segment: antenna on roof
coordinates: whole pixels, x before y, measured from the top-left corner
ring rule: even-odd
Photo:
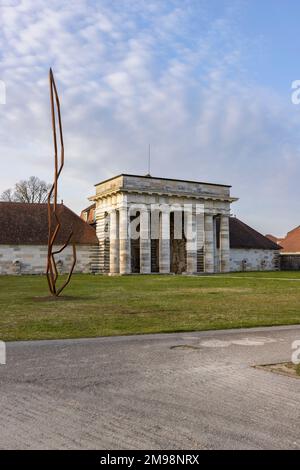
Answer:
[[[151,176],[150,172],[151,160],[151,147],[149,142],[148,151],[148,171],[146,175],[147,176],[151,177],[149,176]]]

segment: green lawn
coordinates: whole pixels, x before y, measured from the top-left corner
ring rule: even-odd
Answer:
[[[64,292],[65,300],[55,301],[40,299],[48,294],[45,276],[0,276],[0,340],[15,340],[89,337],[128,334],[185,331],[300,323],[300,272],[279,272],[277,273],[244,273],[238,274],[200,277],[170,276],[132,276],[114,277],[83,275],[74,275],[70,284]]]

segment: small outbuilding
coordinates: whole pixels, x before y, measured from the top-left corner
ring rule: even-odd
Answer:
[[[229,223],[230,241],[230,271],[267,271],[278,270],[280,267],[280,246],[240,220],[234,217],[230,217]]]
[[[300,226],[297,227],[288,232],[285,237],[280,238],[272,235],[266,235],[269,239],[276,243],[280,250],[280,264],[281,270],[300,270]]]

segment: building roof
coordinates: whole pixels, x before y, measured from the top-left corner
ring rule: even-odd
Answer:
[[[90,225],[96,225],[95,214],[96,205],[97,204],[93,203],[81,211],[80,217]]]
[[[87,207],[81,211],[81,214],[86,213],[84,212],[88,212],[92,209],[95,209],[96,205],[94,202],[93,204],[91,204]]]
[[[42,245],[47,244],[48,236],[47,204],[36,204],[8,202],[0,202],[0,244],[31,244]],[[63,204],[58,204],[58,214],[61,219],[62,226],[57,238],[57,244],[65,244],[71,230],[73,230],[73,241],[77,244],[98,244],[98,240],[96,236],[95,229],[85,222],[76,214]]]
[[[43,245],[47,244],[48,234],[47,204],[36,204],[5,202],[0,202],[0,244],[7,244],[11,245],[24,244],[29,244]],[[73,239],[76,244],[98,245],[98,240],[96,234],[95,229],[83,220],[76,214],[63,204],[58,204],[58,215],[61,217],[62,227],[57,237],[57,244],[61,244],[65,243],[71,230],[73,230]],[[230,248],[243,248],[277,250],[281,248],[280,246],[236,218],[229,218],[230,230]],[[297,252],[300,252],[300,226],[287,234],[292,241],[297,240],[298,246]],[[219,222],[217,218],[217,235],[219,232]],[[284,250],[287,251],[283,241]]]
[[[151,196],[156,195],[161,196],[190,198],[204,200],[216,200],[229,203],[238,200],[230,195],[230,186],[210,183],[203,183],[196,181],[179,180],[175,179],[133,175],[122,174],[102,182],[96,185],[96,194],[88,198],[91,201],[98,201],[109,196],[120,193],[134,194],[135,198],[137,193],[141,199],[145,194]]]
[[[122,176],[127,177],[141,178],[159,180],[172,181],[181,182],[192,183],[196,183],[214,186],[221,186],[231,188],[231,185],[216,183],[210,183],[201,181],[189,180],[173,178],[157,177],[156,177],[149,175],[139,175],[122,173],[102,181],[94,185],[94,186],[98,186],[100,184],[106,183],[114,179],[118,178]]]
[[[275,243],[278,243],[280,239],[279,239],[271,234],[264,235],[267,237],[267,238]]]
[[[277,238],[272,235],[267,235],[267,237],[271,239],[275,239],[277,244],[278,244],[282,247],[281,252],[282,253],[300,253],[300,226],[299,226],[288,232],[286,236],[282,238]]]
[[[243,222],[238,219],[234,217],[230,217],[229,221],[230,231],[230,248],[257,249],[275,250],[279,250],[280,246],[272,241]]]

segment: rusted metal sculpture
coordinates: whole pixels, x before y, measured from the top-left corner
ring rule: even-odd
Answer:
[[[53,250],[58,235],[61,228],[61,222],[57,208],[58,180],[64,165],[64,148],[62,126],[60,108],[60,103],[52,70],[50,67],[49,75],[51,112],[54,146],[54,181],[48,195],[48,245],[47,268],[47,278],[50,291],[52,295],[57,297],[60,294],[70,281],[76,262],[76,251],[75,242],[72,243],[73,259],[71,267],[66,281],[59,287],[57,286],[58,272],[55,256],[63,251],[70,243],[73,235],[73,231],[71,231],[66,241],[59,250]],[[58,122],[59,133],[60,153],[60,162],[58,162],[58,148],[56,127]]]

